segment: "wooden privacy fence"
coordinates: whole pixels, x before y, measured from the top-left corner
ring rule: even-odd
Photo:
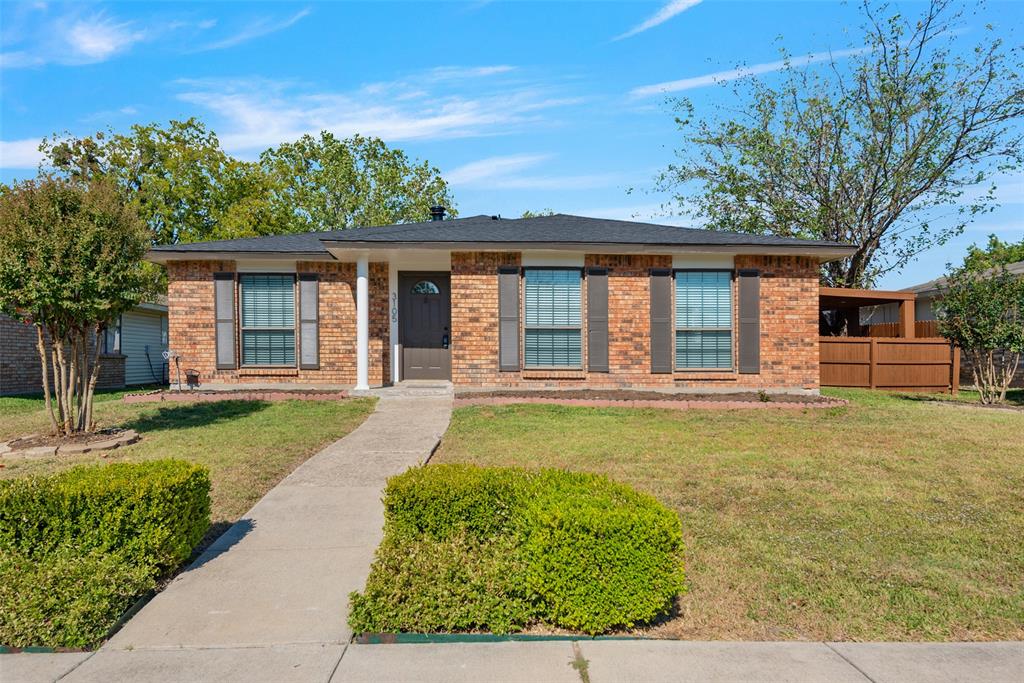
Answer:
[[[820,337],[820,385],[825,386],[874,388],[909,391],[938,392],[950,391],[955,394],[959,389],[960,361],[959,349],[955,349],[944,338],[830,337]]]
[[[899,323],[877,323],[866,326],[867,336],[874,337],[884,337],[889,338],[900,337]],[[935,338],[940,337],[937,321],[931,320],[915,321],[915,332],[914,336],[918,338]]]

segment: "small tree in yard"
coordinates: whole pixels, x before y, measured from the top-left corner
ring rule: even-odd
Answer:
[[[974,382],[980,393],[980,401],[985,404],[999,403],[1005,400],[1007,390],[1024,352],[1024,279],[1012,275],[1002,263],[993,269],[984,269],[967,265],[955,270],[950,274],[937,307],[940,332],[964,352],[972,366]]]
[[[44,176],[0,189],[0,311],[16,319],[35,325],[46,407],[55,433],[66,435],[94,430],[93,397],[99,373],[100,335],[105,325],[142,300],[149,282],[141,260],[150,243],[150,233],[134,208],[125,204],[113,182],[99,179],[87,184],[80,181]]]

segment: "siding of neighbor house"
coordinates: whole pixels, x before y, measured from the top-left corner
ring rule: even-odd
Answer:
[[[520,266],[523,260],[519,251],[451,252],[451,317],[452,379],[457,387],[624,387],[813,390],[818,389],[818,260],[801,256],[736,256],[734,268],[760,270],[760,373],[740,374],[736,357],[730,370],[651,373],[650,269],[672,269],[672,256],[585,254],[582,266],[607,268],[608,310],[608,372],[590,371],[585,343],[582,370],[519,369],[505,372],[499,368],[499,266]],[[202,383],[229,384],[279,382],[306,384],[354,384],[356,353],[355,264],[332,262],[296,262],[295,272],[319,274],[319,368],[217,368],[214,273],[237,271],[235,261],[181,260],[168,262],[170,347],[180,355],[182,369],[197,369]],[[372,386],[390,382],[388,264],[369,263],[370,335],[369,381]],[[733,279],[733,354],[737,354],[738,305]],[[587,340],[587,310],[582,311],[582,339]],[[581,303],[586,308],[585,280]]]
[[[166,348],[165,336],[166,314],[137,310],[124,313],[121,319],[121,352],[125,357],[125,384],[132,385],[162,383],[164,379],[166,362],[161,355]]]

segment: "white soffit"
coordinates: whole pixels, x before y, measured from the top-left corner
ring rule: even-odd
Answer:
[[[673,255],[673,268],[678,269],[734,269],[734,255],[728,254],[688,253]]]
[[[521,262],[524,267],[583,267],[585,254],[581,252],[573,252],[549,250],[526,250],[521,253]]]
[[[296,273],[296,260],[267,260],[240,260],[236,261],[236,270],[240,273]]]

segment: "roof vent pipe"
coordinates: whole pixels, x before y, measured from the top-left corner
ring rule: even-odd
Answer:
[[[446,210],[444,206],[436,205],[431,207],[430,208],[431,221],[440,221],[444,220]]]

